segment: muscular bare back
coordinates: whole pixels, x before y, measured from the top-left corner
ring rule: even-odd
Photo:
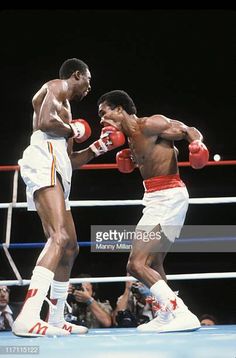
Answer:
[[[68,124],[71,120],[71,111],[69,102],[67,98],[67,85],[65,81],[61,80],[52,80],[42,86],[40,90],[35,94],[33,98],[32,103],[34,109],[33,120],[33,131],[35,131],[42,128],[42,126],[49,125],[52,120],[60,121]]]

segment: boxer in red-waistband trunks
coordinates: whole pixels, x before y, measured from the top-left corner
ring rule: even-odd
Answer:
[[[200,323],[196,316],[188,310],[183,301],[167,286],[163,263],[167,250],[179,235],[184,222],[189,200],[188,192],[185,185],[179,176],[177,157],[177,149],[174,145],[174,141],[185,140],[189,143],[189,159],[192,167],[198,170],[207,164],[209,157],[209,153],[204,143],[202,134],[195,127],[190,127],[179,121],[170,119],[162,115],[155,115],[139,118],[136,114],[136,107],[132,99],[125,91],[115,90],[101,96],[98,101],[98,109],[102,126],[112,125],[125,134],[128,139],[129,147],[117,153],[116,158],[119,170],[124,173],[131,173],[137,165],[143,178],[145,191],[143,201],[145,206],[142,217],[136,227],[136,238],[132,244],[132,249],[128,260],[127,271],[138,280],[142,282],[149,287],[160,308],[158,315],[151,321],[138,327],[138,331],[153,331],[160,332],[194,330],[200,328]]]
[[[39,256],[33,270],[28,291],[21,311],[12,326],[12,332],[18,336],[28,337],[49,336],[63,336],[71,334],[87,333],[88,328],[65,321],[64,312],[69,286],[69,281],[73,264],[79,252],[75,227],[69,203],[72,175],[72,170],[78,169],[90,160],[124,144],[125,138],[124,134],[113,127],[102,128],[101,137],[83,150],[73,151],[73,142],[82,143],[90,137],[91,129],[88,123],[83,119],[72,119],[71,101],[73,100],[79,103],[91,90],[91,75],[88,65],[80,59],[70,58],[63,62],[60,68],[58,77],[47,82],[37,91],[32,100],[33,110],[33,132],[30,139],[30,143],[24,151],[22,157],[19,161],[21,175],[26,187],[26,193],[28,210],[37,210],[47,242]],[[48,292],[50,286],[50,309],[47,323],[42,320],[40,313]]]

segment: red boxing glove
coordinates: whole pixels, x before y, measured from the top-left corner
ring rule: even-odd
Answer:
[[[116,161],[118,168],[119,171],[123,173],[131,173],[135,168],[135,164],[132,159],[132,157],[131,150],[128,148],[125,149],[120,151],[116,154]]]
[[[207,163],[209,159],[209,152],[207,148],[204,143],[200,140],[194,140],[193,142],[189,144],[189,159],[191,167],[195,169],[199,169],[204,167]]]
[[[125,138],[124,134],[120,131],[118,131],[115,127],[111,126],[107,126],[102,129],[100,139],[96,141],[92,144],[90,145],[90,149],[94,152],[96,157],[101,155],[102,154],[106,153],[106,152],[123,145],[125,142]]]
[[[85,120],[81,119],[74,119],[76,120],[72,120],[69,124],[72,130],[72,137],[77,143],[81,143],[85,141],[90,137],[91,133],[91,129],[89,125]]]

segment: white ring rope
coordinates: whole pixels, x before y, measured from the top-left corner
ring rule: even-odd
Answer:
[[[8,250],[7,246],[9,246],[10,240],[12,216],[12,208],[27,208],[27,202],[17,202],[17,186],[18,174],[15,174],[13,181],[13,194],[11,203],[0,203],[0,208],[8,208],[8,216],[6,232],[5,243],[3,246],[5,253],[12,268],[18,280],[1,280],[0,285],[4,285],[11,286],[15,285],[22,286],[29,285],[31,280],[22,279],[22,278],[13,261]],[[143,200],[81,200],[79,201],[70,201],[70,206],[74,207],[116,206],[143,205]],[[179,274],[167,275],[167,280],[182,280],[205,279],[234,278],[236,278],[236,272],[225,272],[223,273],[207,273],[185,274]],[[209,197],[207,198],[189,198],[189,204],[213,204],[236,203],[236,197]],[[111,277],[89,278],[89,282],[93,283],[104,282],[117,282],[136,281],[136,279],[131,276],[126,276],[122,277]],[[71,278],[70,283],[78,283],[87,282],[88,278]]]
[[[8,217],[6,231],[5,243],[3,246],[5,253],[17,279],[18,280],[0,280],[0,285],[4,285],[11,286],[15,285],[20,286],[25,286],[30,284],[30,280],[22,279],[22,278],[9,252],[7,247],[10,243],[12,216],[12,208],[27,208],[27,202],[17,202],[17,193],[18,185],[17,187],[18,174],[15,173],[13,181],[13,188],[12,203],[0,203],[0,208],[8,208]],[[81,200],[79,201],[70,201],[70,206],[74,207],[116,206],[143,205],[143,200]],[[207,279],[215,279],[236,278],[236,272],[224,272],[222,273],[205,273],[183,274],[177,274],[167,275],[167,280],[184,280]],[[210,197],[206,198],[189,198],[189,204],[215,204],[236,203],[236,197]],[[133,276],[121,276],[119,277],[107,277],[89,278],[89,282],[94,283],[116,282],[137,281]],[[88,278],[71,278],[70,283],[79,283],[88,282]]]
[[[15,205],[17,201],[18,180],[18,171],[15,171],[14,174],[13,181],[13,185],[12,202],[8,205],[7,221],[6,231],[5,242],[8,247],[10,243],[11,230],[12,214],[12,210]]]
[[[70,206],[73,207],[84,207],[105,206],[118,206],[139,205],[143,205],[143,204],[142,200],[80,200],[78,201],[70,201]],[[217,204],[232,203],[236,203],[236,197],[210,197],[206,198],[190,198],[189,201],[190,204]],[[14,204],[10,203],[0,203],[0,208],[8,208],[11,204],[15,208],[26,208],[28,203],[24,202],[19,202]]]
[[[167,275],[167,280],[184,280],[207,279],[215,279],[236,278],[236,272],[218,272],[216,273],[204,273],[182,274],[173,274]],[[116,282],[137,281],[134,277],[130,276],[119,276],[115,277],[106,277],[84,278],[71,278],[70,281],[72,284],[79,283],[87,282],[94,283],[109,283]],[[2,280],[0,281],[0,285],[4,285],[11,286],[15,285],[22,286],[28,285],[30,284],[30,280],[22,279],[24,280]]]

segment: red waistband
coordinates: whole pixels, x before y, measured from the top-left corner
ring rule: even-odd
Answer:
[[[185,187],[185,185],[183,181],[180,178],[179,174],[173,174],[175,175],[170,175],[160,176],[154,177],[143,181],[144,189],[145,187],[145,192],[148,193],[154,192],[159,190],[163,190],[178,187]]]

